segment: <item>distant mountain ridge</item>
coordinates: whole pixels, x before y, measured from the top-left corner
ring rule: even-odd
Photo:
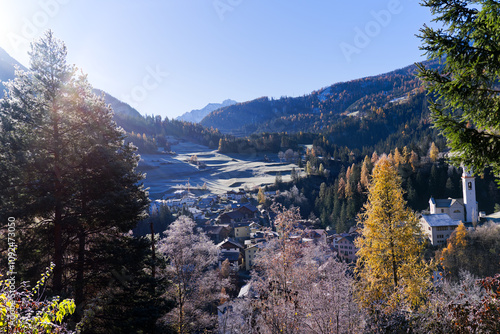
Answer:
[[[201,121],[201,125],[218,129],[223,133],[239,136],[246,136],[254,133],[269,132],[322,132],[343,117],[361,117],[368,112],[396,103],[403,103],[408,100],[409,96],[415,94],[422,86],[416,75],[416,65],[411,65],[406,67],[383,74],[334,84],[300,97],[284,97],[277,100],[264,97],[222,108],[210,113]],[[425,62],[426,66],[435,67],[439,66],[437,62]]]
[[[0,48],[0,98],[4,97],[4,90],[5,88],[2,82],[14,79],[15,77],[15,67],[17,66],[21,69],[26,70],[26,68],[16,60],[9,55],[4,49]]]
[[[114,112],[128,118],[140,118],[144,117],[135,109],[128,104],[114,97],[108,93],[99,89],[94,88],[93,90],[96,95],[100,96],[104,93],[104,99],[106,103],[112,106]]]
[[[226,99],[221,103],[210,103],[202,109],[198,109],[187,112],[180,116],[176,118],[178,120],[190,122],[194,123],[198,123],[209,114],[214,111],[221,108],[230,106],[235,104],[239,102],[230,99]]]

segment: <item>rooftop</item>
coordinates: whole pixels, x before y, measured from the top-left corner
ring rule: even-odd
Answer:
[[[229,244],[238,248],[244,249],[244,247],[239,243],[228,238],[218,244],[217,245],[218,248],[220,248],[226,244]]]
[[[453,204],[458,203],[462,205],[463,205],[463,200],[462,198],[458,199],[454,199],[450,198],[446,199],[434,199],[432,196],[431,199],[432,203],[436,205],[436,207],[444,208],[447,207],[451,207]]]
[[[422,219],[426,221],[431,227],[446,226],[458,226],[460,222],[459,220],[454,220],[449,216],[446,214],[434,214],[430,215],[422,215]]]

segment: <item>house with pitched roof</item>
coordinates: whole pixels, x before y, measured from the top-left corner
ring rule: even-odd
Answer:
[[[221,224],[232,224],[243,221],[244,216],[245,215],[238,211],[229,211],[231,212],[226,212],[220,215],[218,219]]]
[[[236,209],[236,211],[240,212],[244,217],[246,219],[250,219],[256,217],[259,211],[256,207],[252,205],[247,203]]]
[[[230,226],[228,225],[209,225],[203,227],[203,230],[208,237],[216,244],[217,244],[226,239],[230,234],[232,230]]]
[[[446,199],[434,199],[432,196],[429,201],[430,207],[430,214],[447,214],[452,220],[456,220],[465,221],[465,209],[462,197],[459,199],[454,199],[450,198]]]
[[[261,248],[263,247],[263,243],[251,243],[247,245],[246,244],[245,253],[245,270],[250,271],[255,263],[255,259],[256,255]]]
[[[350,262],[356,261],[356,254],[358,250],[355,245],[354,241],[356,237],[355,235],[347,234],[342,234],[341,238],[337,240],[337,244],[338,256],[342,259],[347,261]]]
[[[448,214],[444,213],[437,213],[439,214],[422,215],[420,222],[421,227],[423,232],[427,237],[430,241],[433,246],[444,244],[446,241],[461,222],[460,220],[455,220],[451,218]]]
[[[231,225],[233,229],[234,238],[239,241],[242,241],[250,239],[250,229],[249,222],[240,222],[238,223],[234,223]]]
[[[232,268],[239,268],[237,269],[243,268],[244,264],[244,246],[235,241],[228,238],[216,245],[219,251],[218,261],[219,268],[226,259],[230,262]]]

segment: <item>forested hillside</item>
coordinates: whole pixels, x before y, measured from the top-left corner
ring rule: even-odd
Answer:
[[[346,116],[358,118],[362,118],[365,114],[391,104],[395,104],[405,102],[413,95],[420,91],[420,82],[415,76],[416,66],[412,65],[401,69],[376,76],[363,78],[330,86],[300,97],[283,97],[277,100],[264,97],[251,101],[237,104],[214,111],[202,120],[202,125],[219,129],[223,133],[231,133],[239,136],[263,132],[316,132],[332,131],[331,126]],[[433,68],[438,66],[437,62],[427,62],[426,66]]]

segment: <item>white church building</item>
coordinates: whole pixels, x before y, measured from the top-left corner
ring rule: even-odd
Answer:
[[[434,199],[432,196],[429,201],[430,207],[430,215],[422,215],[420,222],[422,230],[428,237],[432,245],[444,244],[450,235],[461,222],[468,226],[473,226],[478,223],[479,217],[478,204],[476,200],[475,178],[468,172],[464,169],[462,176],[462,180],[463,198],[457,199],[447,198],[449,199]]]
[[[435,199],[431,197],[429,201],[431,214],[445,213],[455,220],[459,220],[463,222],[477,223],[479,218],[478,204],[476,200],[475,179],[471,174],[464,169],[462,176],[462,182],[463,198],[457,199],[447,198],[449,199]]]

